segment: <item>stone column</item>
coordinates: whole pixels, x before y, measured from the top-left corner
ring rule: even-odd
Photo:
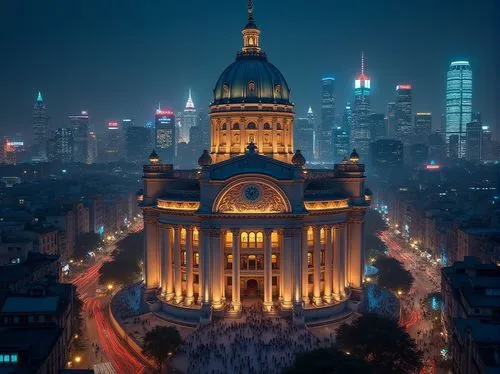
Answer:
[[[190,225],[186,230],[186,271],[187,275],[186,284],[186,290],[185,305],[188,306],[192,305],[194,301],[193,282],[194,282],[193,269],[193,234],[194,228]]]
[[[240,290],[240,230],[236,229],[232,231],[232,254],[233,258],[232,269],[232,306],[233,310],[238,311],[241,309]]]
[[[173,286],[173,279],[172,256],[172,226],[165,226],[161,228],[161,233],[163,243],[162,252],[162,292],[164,296],[167,301],[171,301],[174,295]]]
[[[210,304],[210,259],[209,255],[210,249],[210,242],[209,229],[201,229],[201,233],[200,237],[201,241],[200,262],[199,268],[200,276],[200,295],[202,304]]]
[[[222,300],[221,285],[222,270],[221,245],[221,233],[220,229],[212,229],[210,233],[211,239],[210,249],[212,260],[211,269],[212,275],[211,279],[212,279],[211,285],[212,291],[212,307],[215,309],[219,309],[222,307],[221,298]]]
[[[293,242],[293,250],[294,272],[293,276],[294,282],[294,286],[293,297],[295,305],[301,306],[302,300],[302,259],[303,255],[302,246],[302,229],[295,229],[295,239]]]
[[[331,303],[332,299],[332,285],[333,270],[332,268],[333,262],[332,231],[332,227],[327,225],[328,226],[324,226],[325,236],[325,265],[324,288],[324,301],[327,303]]]
[[[334,239],[333,244],[333,296],[336,301],[340,301],[340,292],[343,279],[343,271],[341,271],[341,246],[340,229],[337,224],[333,229],[333,235]]]
[[[290,228],[283,229],[284,239],[284,244],[282,248],[282,252],[284,257],[284,271],[282,272],[283,276],[283,296],[282,305],[284,309],[288,309],[292,308],[292,303],[293,261],[293,252],[294,230]]]
[[[340,240],[339,239],[340,252],[340,277],[339,275],[340,281],[340,292],[341,296],[345,297],[346,295],[345,289],[347,282],[348,257],[347,236],[347,228],[345,224],[339,228]]]
[[[272,300],[272,244],[271,239],[272,229],[265,229],[264,232],[264,310],[271,311],[273,303]]]
[[[348,224],[349,232],[349,285],[356,289],[361,289],[364,272],[363,238],[363,213],[357,211],[356,214],[352,214],[349,218]]]
[[[154,289],[160,287],[160,271],[161,263],[159,245],[158,241],[159,237],[158,230],[158,216],[152,212],[144,212],[144,222],[145,240],[144,277],[146,289]]]
[[[313,265],[314,276],[313,295],[313,300],[316,305],[322,305],[320,282],[321,282],[321,249],[320,230],[320,226],[313,226],[314,238],[314,242]]]
[[[174,229],[174,248],[173,252],[174,262],[174,290],[175,296],[174,298],[176,303],[181,303],[183,298],[182,293],[181,265],[181,248],[180,244],[181,236],[181,226],[175,224]]]
[[[279,282],[279,297],[282,302],[283,298],[283,288],[285,267],[284,244],[283,232],[282,230],[278,232],[278,237],[279,259],[279,275],[280,273]]]
[[[302,293],[303,301],[306,305],[310,303],[309,294],[309,290],[308,267],[308,249],[309,251],[308,242],[308,229],[306,226],[302,231],[302,243],[301,247],[302,255]]]

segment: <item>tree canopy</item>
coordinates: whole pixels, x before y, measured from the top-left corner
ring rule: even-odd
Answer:
[[[373,369],[364,359],[346,354],[335,347],[329,348],[320,348],[308,352],[297,354],[292,366],[284,370],[283,374],[301,374],[318,373],[339,374],[343,373],[356,374],[368,374],[373,373]]]
[[[363,359],[370,363],[374,369],[376,373],[407,373],[418,372],[422,366],[422,354],[418,350],[415,342],[403,328],[399,326],[396,320],[391,318],[369,313],[361,316],[350,324],[342,324],[337,331],[337,343],[343,352],[348,352],[352,355]]]
[[[140,263],[143,259],[144,237],[143,231],[136,233],[132,233],[117,243],[117,250],[112,253],[113,260],[103,264],[99,271],[99,284],[110,284],[108,283],[128,285],[134,283],[140,279],[140,272],[141,270]]]
[[[159,373],[161,373],[164,365],[169,358],[173,355],[182,343],[182,339],[177,328],[169,326],[157,326],[146,333],[143,343],[143,353],[149,358],[155,361]]]
[[[414,279],[411,273],[405,269],[399,261],[391,257],[383,256],[379,256],[376,260],[374,265],[379,269],[378,278],[378,285],[386,288],[396,293],[399,291],[406,293],[410,290]]]
[[[80,235],[76,240],[73,255],[76,258],[80,259],[86,257],[89,251],[94,250],[100,244],[101,240],[100,235],[90,232],[92,233],[85,233]]]

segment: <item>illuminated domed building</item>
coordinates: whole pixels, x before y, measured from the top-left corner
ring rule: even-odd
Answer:
[[[265,311],[295,311],[294,316],[306,320],[330,317],[343,311],[351,295],[359,295],[363,280],[363,218],[370,201],[364,187],[364,168],[354,150],[350,160],[335,165],[334,169],[313,170],[305,167],[306,161],[300,151],[293,148],[294,105],[290,102],[290,88],[280,71],[268,61],[260,46],[260,31],[254,21],[251,2],[248,9],[248,22],[243,31],[243,47],[232,64],[224,70],[216,84],[210,109],[211,133],[211,149],[200,156],[198,170],[174,170],[172,165],[163,164],[153,152],[149,165],[144,165],[144,192],[142,199],[145,227],[145,294],[152,308],[186,320],[207,320],[212,313],[237,314],[245,300],[261,299]]]

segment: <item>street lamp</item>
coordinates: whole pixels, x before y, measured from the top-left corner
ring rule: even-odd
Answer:
[[[80,356],[76,356],[74,359],[76,363],[80,363],[81,361],[81,357]]]

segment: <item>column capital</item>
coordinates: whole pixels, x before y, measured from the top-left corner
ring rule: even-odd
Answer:
[[[241,231],[241,229],[240,228],[232,228],[227,230],[229,231],[234,235],[232,236],[239,235]]]
[[[313,230],[313,232],[315,232],[320,231],[322,226],[320,225],[311,225],[311,226]]]
[[[190,225],[186,227],[186,231],[189,232],[193,232],[196,227],[194,225]]]
[[[172,227],[175,228],[173,229],[177,231],[182,229],[182,225],[178,224],[173,224]]]
[[[270,236],[272,234],[273,230],[272,228],[264,228],[264,233],[267,237],[268,235]]]
[[[332,224],[325,224],[320,227],[326,230],[331,229],[332,229],[334,225]]]
[[[213,229],[209,229],[209,233],[211,237],[218,238],[221,236],[221,230],[217,228],[211,228]]]
[[[365,212],[365,210],[360,210],[356,209],[349,212],[348,215],[346,222],[349,223],[360,223],[364,222]]]

